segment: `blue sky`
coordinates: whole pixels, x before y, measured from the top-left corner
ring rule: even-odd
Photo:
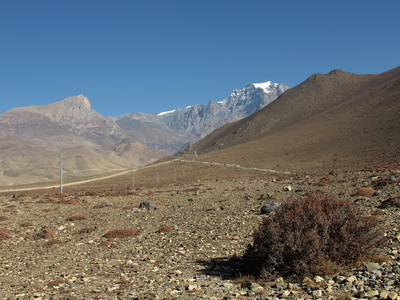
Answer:
[[[384,72],[400,65],[400,0],[309,1],[205,0],[121,0],[117,1],[87,0],[17,0],[0,0],[0,114],[14,107],[49,104],[74,95],[83,94],[89,98],[93,109],[106,116],[114,116],[135,111],[160,112],[197,103],[205,104],[212,100],[223,100],[235,89],[244,87],[249,83],[270,81],[287,83],[291,87],[300,83],[313,73],[326,73],[337,68],[360,74]]]

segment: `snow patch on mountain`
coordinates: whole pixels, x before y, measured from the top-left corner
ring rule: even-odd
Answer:
[[[177,110],[170,110],[172,111],[161,112],[157,114],[157,116],[161,116],[175,112]]]
[[[268,94],[272,91],[270,90],[276,88],[279,84],[271,82],[273,81],[268,81],[264,83],[255,83],[251,84],[256,88],[260,88],[263,89],[264,92]]]

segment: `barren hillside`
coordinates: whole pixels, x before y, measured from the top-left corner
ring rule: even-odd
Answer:
[[[214,132],[201,141],[187,148],[184,153],[206,153],[201,157],[206,160],[282,169],[298,170],[324,168],[352,168],[374,166],[390,163],[398,163],[400,154],[400,67],[384,73],[373,75],[357,75],[336,69],[328,74],[315,74],[299,85],[289,90],[274,102],[258,112],[240,121],[228,125]]]

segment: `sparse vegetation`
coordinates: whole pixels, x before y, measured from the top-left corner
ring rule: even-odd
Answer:
[[[312,194],[307,197],[288,202],[279,207],[274,215],[266,218],[254,233],[253,245],[249,245],[244,255],[246,273],[268,280],[272,280],[279,276],[285,276],[302,277],[334,271],[340,266],[350,265],[356,262],[362,257],[369,257],[373,256],[378,247],[383,245],[383,236],[377,227],[377,221],[371,216],[363,216],[357,208],[347,201],[331,197],[323,197]]]

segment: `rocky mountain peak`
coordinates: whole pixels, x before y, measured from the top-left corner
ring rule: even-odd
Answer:
[[[72,96],[65,99],[60,102],[63,104],[67,111],[73,110],[90,109],[91,107],[90,102],[88,98],[81,94],[77,96]]]
[[[175,148],[171,147],[167,150],[171,152],[179,151],[181,146],[194,142],[206,136],[216,129],[228,123],[236,121],[245,117],[255,112],[264,107],[273,101],[289,88],[286,84],[281,84],[268,81],[269,82],[249,84],[244,88],[233,90],[231,94],[226,98],[220,101],[211,100],[207,105],[195,104],[184,108],[180,108],[155,114],[133,113],[123,115],[114,119],[120,127],[128,131],[131,136],[138,136],[138,131],[144,131],[140,129],[145,127],[151,130],[157,129],[166,130],[168,134],[172,131],[179,140],[176,144]],[[155,145],[154,140],[144,141],[150,137],[142,137],[143,142],[153,146]],[[161,150],[163,146],[156,144]]]

